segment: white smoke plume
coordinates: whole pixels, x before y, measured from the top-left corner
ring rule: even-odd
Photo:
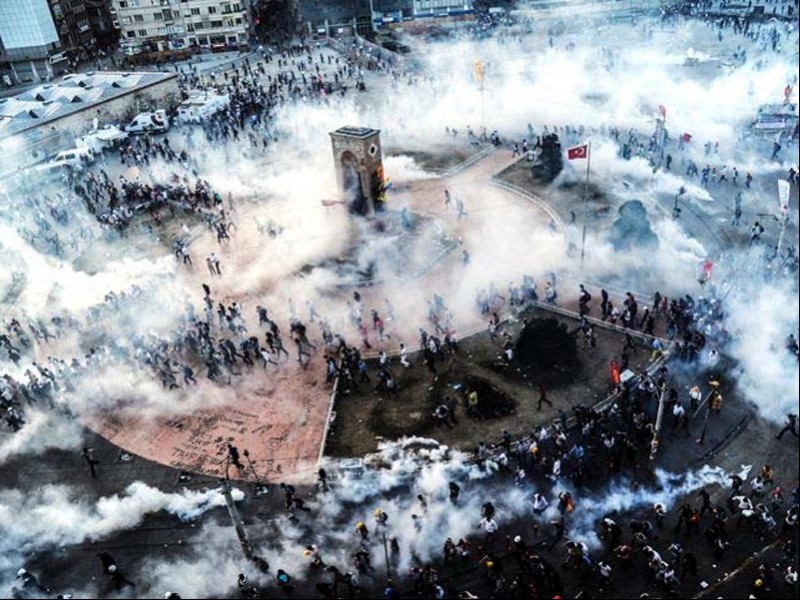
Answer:
[[[66,419],[56,413],[34,410],[25,412],[26,425],[18,432],[0,434],[0,466],[15,456],[41,454],[50,449],[66,449],[78,447],[81,442],[83,435],[81,426],[73,420]]]
[[[367,546],[372,556],[372,564],[380,575],[385,569],[382,536],[397,539],[401,552],[391,558],[393,572],[404,573],[412,566],[439,560],[445,538],[481,540],[485,534],[479,524],[483,502],[491,501],[495,506],[500,527],[534,517],[530,499],[540,486],[514,487],[507,477],[495,473],[494,464],[490,461],[485,472],[470,462],[468,456],[427,439],[408,438],[396,442],[383,444],[378,452],[365,458],[362,469],[348,469],[332,483],[330,490],[308,504],[312,511],[308,516],[298,511],[299,519],[293,522],[278,514],[265,523],[255,520],[248,524],[248,530],[259,554],[269,561],[272,572],[282,568],[296,578],[306,577],[310,561],[302,554],[306,545],[316,544],[326,564],[333,564],[343,570],[352,570],[351,553],[359,546],[361,539],[355,528],[357,521],[364,521],[370,531]],[[599,520],[615,511],[620,517],[662,503],[669,511],[683,497],[702,487],[726,484],[727,478],[721,468],[706,466],[698,470],[677,475],[657,468],[655,484],[635,486],[623,478],[601,493],[574,490],[568,485],[556,485],[547,495],[551,505],[541,518],[545,520],[558,516],[556,494],[563,489],[571,490],[576,507],[567,520],[567,538],[585,542],[593,552],[601,548],[598,536]],[[167,563],[156,560],[146,561],[141,572],[147,573],[146,584],[153,593],[169,589],[185,595],[206,597],[230,592],[239,572],[245,572],[252,580],[255,570],[243,560],[232,531],[204,525],[189,541],[194,546],[212,542],[221,554],[212,559],[203,552],[191,552],[189,557]],[[455,481],[462,489],[458,503],[450,503],[447,484]],[[373,514],[378,507],[390,517],[385,530],[375,524]],[[417,499],[419,493],[425,498],[425,509]],[[209,570],[211,560],[222,567]],[[211,572],[220,573],[221,577],[210,577]]]

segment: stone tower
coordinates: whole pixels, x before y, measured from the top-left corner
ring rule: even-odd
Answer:
[[[362,127],[343,127],[331,133],[333,154],[339,191],[353,212],[367,216],[372,215],[379,206],[384,180],[382,161],[382,153],[379,130]]]

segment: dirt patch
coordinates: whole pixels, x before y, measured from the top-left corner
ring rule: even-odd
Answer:
[[[480,441],[499,441],[504,429],[515,435],[528,433],[539,424],[557,419],[560,409],[569,414],[575,404],[591,405],[605,398],[612,388],[609,366],[612,359],[617,359],[625,341],[621,334],[597,328],[597,347],[589,349],[579,343],[577,361],[569,369],[563,365],[541,370],[537,379],[517,361],[509,364],[498,358],[502,353],[502,346],[483,333],[462,340],[457,354],[438,362],[436,380],[423,364],[420,354],[411,355],[411,368],[403,368],[395,360],[392,366],[398,390],[398,398],[384,398],[373,390],[375,383],[338,395],[335,406],[336,420],[325,451],[330,456],[359,456],[375,451],[381,440],[413,435],[432,437],[452,447],[470,450]],[[432,412],[447,395],[456,398],[455,425],[451,428],[437,424]],[[569,329],[576,327],[577,321],[536,308],[528,311],[523,315],[526,320],[555,318]],[[466,413],[466,390],[471,385],[477,387],[482,418],[469,418]],[[631,357],[631,369],[644,367],[650,354],[643,348]],[[554,405],[538,407],[538,386],[541,382],[547,387],[547,397]],[[516,342],[524,324],[520,321],[503,326]],[[378,368],[374,364],[370,367],[373,374]]]
[[[473,375],[467,375],[464,379],[464,393],[470,393],[473,391],[477,392],[478,398],[478,409],[482,419],[490,419],[508,416],[514,413],[516,408],[516,402],[507,394],[490,382],[480,377]]]

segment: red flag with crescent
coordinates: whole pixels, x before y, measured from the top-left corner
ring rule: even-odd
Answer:
[[[567,155],[569,160],[586,159],[588,158],[588,144],[587,144],[567,149]]]

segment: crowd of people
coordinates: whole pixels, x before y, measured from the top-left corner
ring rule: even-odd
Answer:
[[[580,405],[520,437],[504,431],[501,439],[478,444],[471,459],[480,470],[495,471],[498,484],[529,491],[531,517],[524,525],[505,518],[492,498],[483,498],[480,514],[474,514],[477,534],[453,539],[443,532],[441,557],[416,562],[407,572],[382,573],[372,562],[377,546],[384,544],[387,572],[399,563],[398,529],[418,527],[432,500],[409,489],[417,520],[397,524],[378,506],[369,518],[355,513],[347,564],[326,557],[327,548],[310,543],[299,549],[309,568],[285,565],[273,571],[266,559],[258,556],[236,582],[243,597],[262,597],[257,579],[269,578],[283,592],[293,592],[298,578],[309,579],[323,598],[355,597],[365,589],[379,589],[384,597],[479,598],[473,591],[496,598],[563,597],[571,580],[581,596],[622,593],[626,579],[639,572],[655,594],[679,595],[685,582],[697,583],[713,576],[702,553],[722,561],[738,540],[765,539],[778,545],[780,560],[759,564],[752,594],[777,584],[796,594],[796,533],[799,491],[792,477],[763,464],[756,475],[730,473],[730,489],[708,484],[676,509],[658,502],[629,514],[610,510],[589,525],[600,544],[572,534],[580,528],[582,494],[616,482],[651,478],[649,461],[661,439],[653,408],[663,403],[674,432],[704,436],[707,423],[723,410],[718,348],[726,342],[724,301],[716,298],[667,297],[658,292],[646,301],[629,293],[617,300],[602,288],[595,298],[583,284],[575,298],[561,299],[554,274],[540,288],[531,275],[500,290],[495,283],[476,291],[474,312],[488,322],[489,339],[501,346],[503,361],[515,364],[515,339],[501,313],[521,320],[530,305],[575,308],[575,331],[589,351],[596,346],[595,327],[620,327],[626,341],[614,359],[614,392],[603,408]],[[229,386],[248,373],[269,373],[290,364],[306,369],[316,354],[323,358],[326,381],[346,395],[365,385],[387,401],[403,397],[398,371],[422,364],[435,382],[443,362],[460,350],[452,312],[443,296],[432,293],[416,349],[399,342],[392,303],[370,306],[357,291],[337,308],[344,318],[334,319],[306,298],[304,312],[290,301],[289,318],[280,322],[269,307],[222,300],[224,292],[214,287],[223,270],[218,254],[206,258],[209,278],[195,298],[186,300],[166,332],[137,331],[136,314],[160,301],[157,286],[113,292],[82,315],[63,313],[45,317],[10,316],[0,337],[0,353],[22,376],[5,373],[0,378],[0,410],[11,432],[24,428],[28,408],[75,411],[68,397],[86,380],[104,370],[135,366],[168,391],[200,385],[199,377],[217,386]],[[398,81],[400,68],[354,45],[343,59],[306,43],[292,45],[209,78],[192,72],[182,76],[185,87],[208,87],[231,95],[230,107],[192,129],[180,151],[168,137],[130,139],[117,148],[121,168],[147,169],[156,160],[176,168],[168,181],[158,182],[120,175],[115,181],[106,160],[82,173],[68,173],[64,192],[26,194],[26,204],[8,220],[36,248],[58,256],[92,241],[97,230],[70,209],[79,200],[102,228],[122,236],[140,214],[150,230],[157,231],[167,218],[183,220],[182,234],[171,241],[177,262],[193,267],[188,218],[199,218],[223,245],[230,240],[234,202],[203,179],[193,146],[200,138],[217,147],[236,142],[255,152],[277,139],[270,114],[283,102],[319,100],[365,86],[363,68],[382,68]],[[669,171],[673,161],[651,136],[605,128],[597,130],[620,143],[620,157],[640,156]],[[684,155],[685,137],[676,141],[688,177],[699,177],[702,185],[750,189],[752,177],[736,167],[699,167]],[[465,386],[461,399],[449,396],[438,401],[431,417],[441,426],[455,427],[458,412],[480,419],[478,392]],[[583,139],[587,127],[543,127],[539,137],[531,124],[526,138],[514,145],[514,153],[528,156],[541,147],[541,137],[556,131],[569,143]],[[778,52],[779,31],[724,17],[716,23]],[[671,366],[658,358],[674,355],[709,378],[686,393],[677,388]],[[297,522],[309,509],[301,493],[286,483],[280,485],[287,517]],[[101,569],[118,590],[133,585],[110,554],[100,552]],[[653,367],[623,381],[620,375],[631,368],[631,354],[648,351]],[[57,357],[50,349],[72,335],[83,341],[77,357]],[[456,511],[463,506],[466,493],[452,480],[441,493]],[[17,574],[21,587],[51,593],[23,568]],[[319,498],[336,491],[323,468],[318,472]],[[777,437],[798,436],[796,415],[790,415]],[[485,16],[472,33],[486,36],[499,22]],[[227,445],[229,463],[243,470],[236,446]],[[501,144],[497,131],[481,140],[469,130],[468,139]],[[708,141],[703,152],[711,161],[719,146]],[[799,344],[790,336],[785,347],[797,357]],[[539,407],[550,401],[541,385]],[[85,458],[95,476],[93,458],[86,450]],[[60,227],[71,241],[67,247],[59,234]]]

